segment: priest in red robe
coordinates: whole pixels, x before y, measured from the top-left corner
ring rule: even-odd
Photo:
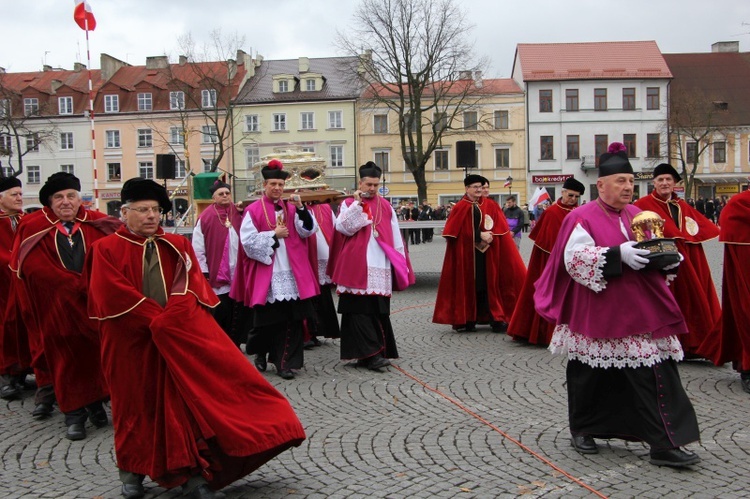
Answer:
[[[722,289],[722,305],[723,311],[722,324],[719,338],[711,341],[706,345],[702,345],[700,351],[717,366],[731,361],[734,369],[740,373],[741,388],[750,394],[750,263],[750,199],[750,189],[739,194],[732,196],[720,213],[720,234],[719,239],[724,245],[724,259]]]
[[[534,291],[534,284],[540,276],[546,265],[553,248],[565,216],[578,206],[579,199],[585,193],[585,186],[574,178],[570,177],[564,182],[560,197],[557,202],[548,208],[529,234],[529,238],[535,242],[530,258],[527,275],[523,285],[518,303],[508,327],[508,334],[517,340],[525,340],[532,344],[547,346],[551,340],[555,325],[547,321],[536,312],[533,299]]]
[[[113,232],[121,225],[120,220],[83,208],[80,192],[81,186],[78,178],[69,173],[59,172],[49,177],[38,193],[44,208],[24,217],[17,230],[10,267],[23,282],[33,314],[34,326],[40,333],[44,356],[52,375],[52,381],[59,408],[65,414],[66,438],[77,441],[86,437],[85,423],[87,419],[96,427],[106,426],[109,420],[101,402],[108,396],[100,364],[100,344],[95,322],[89,319],[86,310],[86,285],[81,275],[85,255],[95,241]]]
[[[165,188],[150,180],[135,177],[123,184],[121,212],[126,224],[113,235],[98,242],[87,259],[86,268],[89,280],[89,314],[98,320],[102,343],[102,362],[111,393],[117,462],[123,484],[122,495],[131,498],[144,496],[143,478],[147,475],[161,486],[169,488],[181,485],[189,497],[208,499],[214,497],[214,491],[248,474],[291,446],[299,445],[305,437],[301,424],[286,399],[257,372],[212,318],[209,309],[218,305],[218,299],[203,276],[189,241],[182,236],[164,233],[159,224],[161,213],[172,208]]]
[[[472,174],[464,179],[466,194],[452,209],[442,234],[448,241],[432,322],[452,325],[456,331],[476,331],[476,324],[490,324],[493,332],[505,331],[514,311],[526,273],[526,269],[515,244],[502,210],[496,202],[481,195],[484,177]]]
[[[681,177],[671,165],[663,163],[654,168],[653,176],[654,189],[650,195],[638,199],[634,204],[642,210],[648,210],[658,213],[664,220],[664,238],[675,238],[678,250],[684,257],[676,277],[669,286],[685,318],[689,333],[679,336],[686,358],[708,356],[701,349],[715,350],[713,343],[719,341],[721,322],[721,308],[702,244],[719,236],[719,228],[674,192],[675,184],[681,181]]]

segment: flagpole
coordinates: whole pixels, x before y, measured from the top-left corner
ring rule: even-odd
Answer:
[[[86,48],[88,76],[89,104],[89,110],[91,133],[92,166],[93,172],[94,206],[96,211],[100,210],[99,199],[98,176],[95,135],[94,106],[94,97],[91,73],[91,65],[88,20],[88,16],[86,16],[84,20],[85,26]]]

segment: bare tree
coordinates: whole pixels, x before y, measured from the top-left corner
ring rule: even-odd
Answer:
[[[695,176],[703,154],[717,142],[726,142],[728,129],[723,123],[726,112],[726,105],[721,101],[706,94],[703,90],[696,88],[681,88],[673,85],[670,95],[670,108],[668,121],[669,135],[674,146],[670,152],[670,159],[678,162],[681,167],[681,175],[684,179],[685,195],[689,197],[693,195]]]
[[[477,107],[481,88],[473,79],[480,75],[485,62],[473,62],[473,47],[467,36],[472,27],[468,24],[464,13],[453,0],[363,0],[355,13],[353,26],[348,33],[339,32],[337,44],[350,55],[359,55],[365,49],[356,72],[361,80],[364,101],[387,107],[396,113],[398,118],[401,150],[404,160],[416,183],[418,199],[427,199],[427,187],[425,167],[435,149],[440,146],[442,138],[456,131],[457,118],[468,109]]]

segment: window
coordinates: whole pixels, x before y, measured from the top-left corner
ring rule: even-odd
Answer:
[[[204,125],[201,127],[202,139],[202,144],[214,144],[218,143],[218,134],[217,127],[213,125]]]
[[[554,160],[554,136],[540,136],[540,160]]]
[[[302,112],[300,114],[301,130],[311,130],[315,129],[314,122],[314,112]]]
[[[107,163],[107,181],[121,181],[121,163]]]
[[[245,115],[245,124],[246,132],[260,132],[259,120],[259,116],[255,114],[250,115]]]
[[[7,134],[0,134],[0,154],[5,155],[11,155],[13,147],[13,141],[11,136]]]
[[[27,166],[27,184],[40,184],[40,180],[41,176],[40,171],[40,166],[36,165]]]
[[[1,168],[2,174],[2,176],[7,177],[9,177],[13,175],[13,171],[11,167],[4,166]]]
[[[37,133],[33,133],[26,136],[26,146],[27,152],[39,152],[39,136]]]
[[[301,149],[302,152],[306,152],[315,153],[315,148],[312,146],[303,146]]]
[[[580,159],[580,142],[579,135],[568,135],[566,138],[567,155],[567,159]]]
[[[0,99],[0,118],[3,118],[10,115],[11,113],[11,103],[9,99]]]
[[[448,118],[446,112],[436,112],[433,116],[433,122],[434,122],[433,126],[435,132],[441,132],[445,131],[448,127]]]
[[[143,161],[139,163],[139,177],[147,179],[154,179],[154,170],[152,161]]]
[[[170,110],[181,110],[185,108],[185,96],[184,92],[180,91],[170,91]]]
[[[607,104],[607,88],[594,88],[594,107],[595,111],[606,111],[608,107]]]
[[[315,81],[314,79],[306,79],[306,91],[314,91],[316,90],[316,86]]]
[[[330,157],[331,155],[330,164],[331,167],[344,167],[343,150],[343,146],[330,146]]]
[[[73,114],[73,98],[69,96],[64,97],[58,97],[58,111],[60,115]]]
[[[286,113],[273,113],[273,131],[286,131]]]
[[[211,159],[206,158],[202,158],[203,170],[203,172],[210,172],[212,168],[213,160]]]
[[[185,177],[187,173],[186,168],[186,164],[185,160],[179,159],[177,159],[175,163],[175,178],[181,179]]]
[[[152,93],[138,93],[137,95],[138,111],[150,111],[153,109],[152,100]]]
[[[328,111],[329,123],[329,128],[334,129],[343,129],[343,111]]]
[[[636,158],[636,134],[623,134],[623,143],[627,150],[627,154],[628,158]]]
[[[553,112],[552,99],[552,90],[539,90],[539,112]]]
[[[579,93],[578,89],[566,89],[566,111],[570,112],[579,111]]]
[[[390,154],[388,151],[379,151],[374,153],[374,162],[381,168],[383,172],[389,172]]]
[[[435,169],[437,171],[447,171],[449,168],[449,150],[435,150],[433,153]]]
[[[660,110],[660,89],[657,87],[647,87],[647,110]]]
[[[636,106],[635,103],[635,88],[623,88],[622,92],[622,96],[623,100],[622,105],[623,110],[635,110]]]
[[[70,174],[75,175],[74,166],[75,165],[69,164],[63,164],[65,165],[60,165],[60,171],[66,173]]]
[[[60,132],[60,150],[74,150],[73,136],[73,132]]]
[[[260,161],[260,149],[257,147],[247,147],[245,150],[246,165],[246,169],[251,169],[254,165]]]
[[[201,93],[202,108],[212,108],[216,107],[217,99],[217,91],[214,89],[204,89]]]
[[[153,146],[152,139],[152,131],[149,127],[144,129],[137,129],[138,143],[138,148],[149,148]]]
[[[106,148],[121,148],[120,137],[120,130],[106,130],[105,134],[106,138]]]
[[[24,98],[24,116],[31,116],[39,114],[39,106],[37,98]]]
[[[506,109],[501,111],[494,111],[494,129],[509,129],[509,113]]]
[[[114,113],[119,112],[119,96],[115,94],[105,95],[104,100],[105,113]]]
[[[279,92],[282,93],[288,92],[288,81],[286,80],[280,80],[278,83]]]
[[[404,131],[415,132],[416,132],[416,121],[411,114],[405,114],[403,118],[404,122]]]
[[[478,130],[478,119],[476,111],[467,111],[463,113],[463,118],[464,130]]]
[[[608,148],[608,135],[595,135],[595,156],[596,166],[600,165],[599,164],[599,158],[602,154],[606,152]]]
[[[726,163],[726,142],[722,141],[718,142],[713,142],[713,159],[714,163]]]
[[[184,145],[185,141],[184,130],[182,127],[170,127],[170,138],[169,143],[175,145]]]
[[[697,142],[687,142],[686,145],[686,161],[690,164],[694,164],[697,159]]]
[[[388,118],[387,114],[379,114],[374,116],[374,120],[373,129],[374,133],[379,134],[384,134],[388,133]]]
[[[495,151],[495,169],[510,169],[510,149],[507,147],[496,147],[494,151]]]
[[[647,134],[647,158],[657,158],[661,157],[660,152],[660,136],[659,132],[654,134]]]

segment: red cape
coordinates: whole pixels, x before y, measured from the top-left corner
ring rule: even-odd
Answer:
[[[720,365],[731,361],[737,371],[750,371],[750,264],[750,190],[732,197],[722,211],[720,217],[721,234],[720,239],[724,244],[724,260],[722,288],[722,302],[723,314],[720,338],[701,349],[715,365]]]
[[[482,227],[493,234],[494,240],[485,253],[486,257],[487,283],[489,307],[492,317],[476,317],[474,228],[472,209],[473,203],[465,196],[453,207],[442,234],[447,239],[447,246],[432,322],[442,324],[460,325],[469,322],[509,321],[513,313],[526,272],[525,266],[516,247],[502,211],[497,203],[489,199],[484,198],[479,206],[482,216]]]
[[[15,288],[17,279],[10,279],[13,275],[9,267],[14,234],[10,215],[0,211],[0,374],[14,374],[22,372],[31,365],[31,355],[29,351],[27,334],[22,322],[17,320],[19,314]],[[18,214],[19,220],[24,214]]]
[[[165,308],[141,294],[145,240],[124,229],[98,242],[87,257],[85,273],[89,276],[89,313],[98,319],[102,342],[102,360],[112,399],[112,410],[118,466],[127,471],[147,475],[164,487],[173,487],[184,483],[192,473],[202,472],[213,489],[218,489],[246,475],[291,446],[300,444],[305,437],[301,424],[286,399],[267,382],[229,339],[210,314],[205,305],[214,306],[218,300],[203,276],[189,241],[181,236],[159,232],[155,239],[169,300]]]
[[[559,201],[544,211],[543,215],[535,225],[528,237],[535,241],[529,262],[528,270],[520,294],[518,303],[508,327],[508,334],[516,339],[526,340],[530,343],[545,346],[549,345],[555,325],[543,319],[535,310],[533,297],[535,289],[534,284],[541,274],[545,267],[560,230],[564,218],[573,209],[564,205]]]
[[[668,203],[658,197],[653,192],[633,203],[639,208],[656,212],[665,220],[664,229],[664,237],[675,238],[679,252],[684,256],[684,261],[680,264],[677,276],[669,286],[685,318],[688,328],[688,334],[678,336],[685,353],[705,357],[714,350],[711,341],[718,341],[721,327],[721,309],[709,266],[701,243],[719,236],[719,228],[684,201],[673,194],[672,201],[678,205],[680,225],[676,224],[669,211]]]
[[[80,274],[63,267],[56,245],[56,224],[60,221],[48,207],[26,216],[18,228],[11,260],[11,269],[21,278],[28,297],[35,328],[39,331],[42,349],[52,376],[52,381],[60,411],[68,412],[105,398],[108,394],[101,370],[99,337],[96,331],[96,323],[90,320],[86,312],[86,285]],[[92,243],[113,231],[122,222],[98,212],[88,211],[81,207],[75,220],[80,223],[84,246],[87,252]]]

